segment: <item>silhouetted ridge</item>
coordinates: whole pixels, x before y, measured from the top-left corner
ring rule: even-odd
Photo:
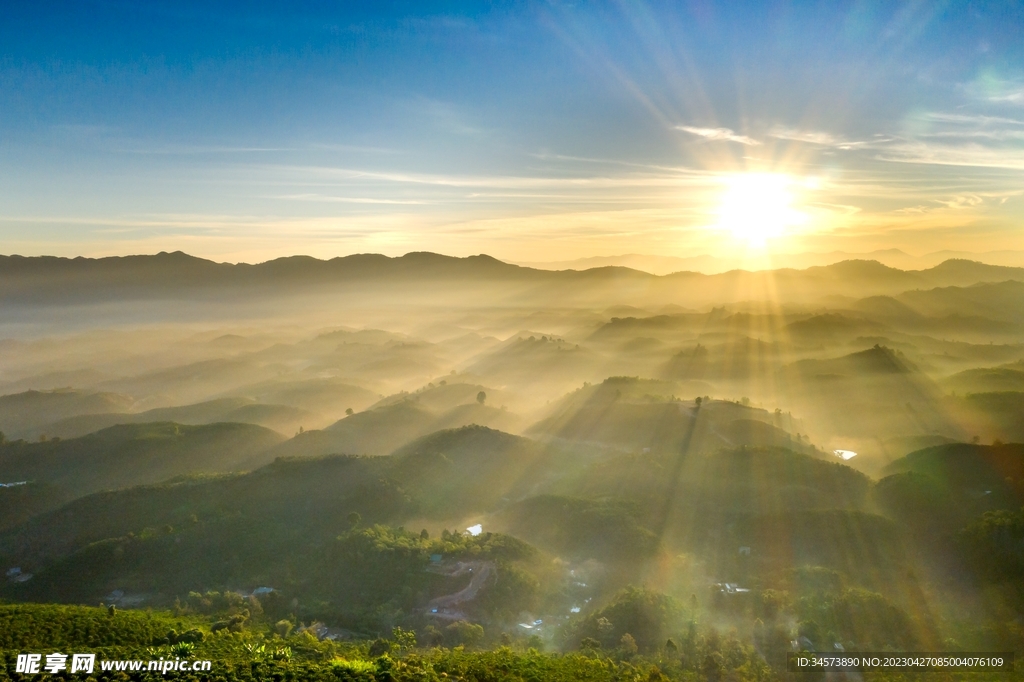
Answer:
[[[663,295],[689,283],[700,283],[709,295],[716,289],[735,292],[738,283],[751,285],[751,296],[812,291],[823,294],[836,289],[870,295],[949,285],[964,286],[981,282],[1013,280],[1024,281],[1024,269],[990,266],[969,261],[950,261],[929,270],[904,272],[873,261],[853,260],[801,270],[785,269],[752,272],[737,270],[715,275],[681,272],[661,277],[624,267],[610,266],[582,270],[548,271],[508,264],[486,255],[457,258],[429,252],[415,252],[393,258],[377,254],[357,254],[324,261],[308,256],[292,256],[255,264],[216,263],[179,252],[93,259],[79,258],[0,256],[0,300],[23,303],[68,302],[96,299],[180,298],[208,290],[218,294],[235,290],[276,292],[294,287],[324,286],[360,282],[392,285],[417,282],[518,282],[525,285],[590,285],[596,283],[663,287]]]
[[[872,348],[846,356],[851,364],[865,371],[880,373],[904,373],[917,370],[900,352],[881,345],[877,345]]]

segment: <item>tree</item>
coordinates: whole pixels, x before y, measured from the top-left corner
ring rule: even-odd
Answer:
[[[358,512],[354,511],[347,515],[347,519],[350,525],[353,529],[357,526],[361,520],[361,516]]]
[[[415,633],[412,631],[403,630],[401,627],[395,626],[392,631],[392,640],[400,650],[411,650],[415,648],[417,644]]]
[[[291,622],[285,619],[282,619],[275,624],[275,630],[280,637],[285,638],[290,634],[294,626]]]
[[[629,656],[635,655],[638,651],[638,646],[635,640],[631,634],[625,632],[620,639],[620,648],[624,655]]]
[[[354,414],[354,412],[353,408],[350,407],[345,410],[345,414],[348,416],[350,416]]]
[[[723,656],[718,651],[707,653],[701,665],[701,672],[706,680],[710,682],[717,682],[721,679],[724,665]]]
[[[451,624],[445,628],[445,636],[453,646],[463,645],[464,646],[471,646],[483,640],[485,634],[482,625],[474,624],[461,620]]]
[[[487,396],[485,392],[483,391],[479,391],[476,397],[476,401],[481,405],[485,404],[485,403]]]

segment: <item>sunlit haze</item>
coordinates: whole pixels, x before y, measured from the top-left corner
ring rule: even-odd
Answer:
[[[549,682],[714,682],[1024,680],[1024,241],[1024,2],[601,0],[390,1],[41,0],[3,3],[0,30],[0,679],[35,679],[203,682]]]
[[[6,8],[0,34],[0,235],[5,253],[93,256],[179,250],[218,260],[255,262],[299,252],[323,258],[368,251],[394,255],[425,249],[460,256],[485,253],[507,261],[537,263],[626,254],[725,259],[724,267],[780,254],[900,250],[914,258],[945,250],[1013,261],[1024,217],[1024,72],[1020,5],[955,3],[555,2],[445,3],[146,3],[138,5],[99,1],[73,4],[21,3]]]
[[[787,236],[787,230],[806,223],[809,217],[793,206],[794,199],[791,188],[795,181],[783,175],[749,173],[734,175],[726,179],[720,200],[717,225],[731,232],[735,237],[751,246],[765,248],[769,240]]]

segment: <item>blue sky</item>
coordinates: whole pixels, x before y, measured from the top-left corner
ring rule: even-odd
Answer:
[[[8,2],[0,34],[0,252],[104,255],[178,249],[223,260],[258,260],[295,253],[329,256],[358,252],[438,251],[459,255],[484,252],[514,261],[631,253],[728,255],[740,247],[787,251],[901,249],[918,254],[945,248],[976,250],[1024,248],[1024,5],[1016,2],[776,2],[214,3],[114,2]]]

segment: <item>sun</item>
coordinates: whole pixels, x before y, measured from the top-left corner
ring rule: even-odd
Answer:
[[[770,239],[784,235],[788,229],[806,221],[806,215],[793,208],[794,197],[793,189],[798,183],[788,175],[767,173],[744,173],[727,176],[717,211],[717,227],[731,232],[735,238],[755,247],[764,247]]]

